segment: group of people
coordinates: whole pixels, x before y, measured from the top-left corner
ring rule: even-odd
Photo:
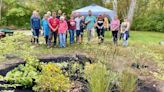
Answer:
[[[123,46],[127,46],[128,45],[129,31],[130,24],[127,18],[124,19],[124,23],[123,21],[120,25],[120,21],[117,16],[109,23],[108,16],[105,14],[101,15],[101,13],[96,19],[96,17],[92,15],[92,11],[90,9],[88,12],[88,16],[81,16],[80,13],[72,14],[71,15],[69,20],[67,20],[67,15],[60,10],[59,10],[57,14],[55,11],[51,13],[49,10],[44,16],[42,20],[41,19],[38,12],[34,10],[30,20],[31,24],[31,29],[33,36],[31,40],[32,44],[33,43],[39,44],[39,39],[40,31],[39,31],[42,27],[44,38],[45,36],[45,42],[47,45],[49,47],[56,46],[54,47],[58,46],[61,48],[65,48],[66,46],[66,45],[68,34],[69,32],[69,41],[70,45],[74,44],[75,43],[79,44],[83,42],[83,34],[86,30],[87,34],[88,40],[88,43],[91,42],[94,36],[95,30],[97,33],[97,34],[99,41],[98,43],[100,44],[104,42],[104,35],[105,31],[109,30],[109,28],[112,32],[112,38],[115,45],[117,45],[118,37],[119,32],[120,34],[120,39],[123,38]],[[52,39],[54,40],[52,43]],[[76,37],[76,41],[75,39]]]

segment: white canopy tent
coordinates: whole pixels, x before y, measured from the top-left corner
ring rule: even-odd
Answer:
[[[96,16],[100,15],[101,14],[106,14],[112,19],[113,19],[115,15],[116,15],[114,11],[100,6],[95,4],[93,4],[88,6],[87,6],[77,10],[72,11],[72,13],[79,13],[84,16],[87,16],[88,15],[88,11],[91,10],[93,15]]]

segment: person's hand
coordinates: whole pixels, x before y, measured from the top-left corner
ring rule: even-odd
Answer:
[[[53,32],[57,31],[55,30],[57,29],[52,29]]]
[[[125,29],[125,31],[128,31],[128,29]]]

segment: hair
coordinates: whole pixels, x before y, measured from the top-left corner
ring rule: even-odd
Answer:
[[[35,10],[34,12],[33,10],[33,16],[38,17],[39,17],[39,13]]]
[[[60,16],[60,20],[62,19],[66,19],[65,18],[64,16]]]
[[[51,15],[51,11],[49,11],[46,13]]]
[[[99,19],[97,20],[105,18],[103,17],[104,16],[100,14],[97,18]]]
[[[49,15],[48,14],[44,14],[44,17],[48,17]]]
[[[92,12],[90,9],[88,12]]]

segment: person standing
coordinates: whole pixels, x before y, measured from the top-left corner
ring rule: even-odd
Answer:
[[[96,17],[92,15],[92,11],[90,9],[88,12],[88,15],[85,20],[85,23],[87,27],[85,28],[87,29],[88,41],[89,43],[91,41],[94,35],[94,26],[96,22]]]
[[[48,45],[48,42],[50,30],[48,21],[49,17],[49,15],[47,14],[45,14],[43,19],[42,22],[42,27],[43,31],[46,44]]]
[[[60,10],[58,10],[58,14],[57,17],[59,20],[61,15],[62,17],[62,11]]]
[[[69,29],[70,39],[70,44],[73,44],[74,42],[74,34],[76,30],[76,22],[73,15],[71,15],[70,20],[68,22]]]
[[[52,42],[52,38],[54,38],[54,44],[53,44],[56,48],[57,43],[58,29],[59,23],[59,19],[56,18],[56,12],[53,12],[52,16],[53,17],[49,19],[49,26],[51,30],[50,32],[49,39],[49,46],[52,46],[51,42],[52,44],[51,40]]]
[[[58,32],[59,34],[59,39],[60,43],[59,44],[60,48],[65,48],[66,46],[66,31],[68,30],[68,26],[66,21],[65,20],[64,16],[61,16],[60,19]]]
[[[99,15],[97,19],[96,25],[98,38],[99,38],[99,44],[104,42],[104,17],[101,15]]]
[[[129,23],[127,16],[124,20],[124,22],[122,22],[121,27],[121,34],[123,35],[121,35],[123,39],[123,46],[128,46],[128,42],[129,34],[130,22]]]
[[[107,31],[109,30],[109,22],[108,18],[106,14],[103,15],[104,19],[104,30]]]
[[[80,27],[81,25],[80,24],[81,20],[80,13],[77,13],[76,17],[77,16],[75,19],[76,23],[76,41],[79,45],[80,41],[80,30],[81,32]]]
[[[41,23],[40,18],[38,12],[35,12],[31,18],[31,24],[33,32],[34,37],[33,40],[34,38],[34,43],[39,44],[39,35],[40,31],[39,30],[41,27]]]
[[[49,11],[47,12],[48,18],[48,20],[52,18],[51,13],[51,11]]]
[[[81,44],[83,41],[83,36],[86,24],[85,26],[85,17],[83,16],[81,17],[80,26],[80,33],[79,40]]]
[[[115,45],[119,44],[117,43],[118,39],[118,33],[120,26],[120,19],[119,21],[118,16],[115,16],[113,20],[112,20],[110,25],[112,33],[112,34],[113,39],[112,37],[114,44]]]
[[[37,11],[35,9],[32,13],[32,14],[30,18],[30,24],[32,36],[31,39],[31,43],[34,43],[34,31],[32,25],[32,18],[35,17],[33,16],[37,14]]]
[[[64,12],[62,15],[67,23],[68,24],[67,16]],[[67,41],[69,29],[68,31],[67,29],[66,34],[66,45],[68,41]]]

